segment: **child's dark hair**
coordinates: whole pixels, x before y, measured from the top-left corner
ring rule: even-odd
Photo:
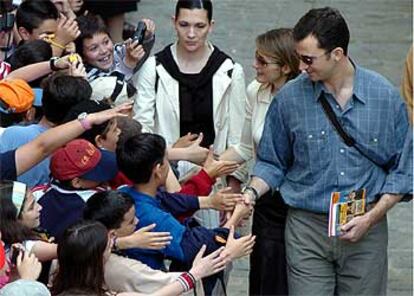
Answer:
[[[98,112],[110,109],[112,107],[104,101],[85,100],[72,107],[68,112],[63,122],[68,122],[77,118],[82,112],[93,113]],[[86,140],[95,145],[96,145],[95,140],[98,135],[100,135],[105,139],[110,126],[115,121],[111,120],[97,125],[93,125],[92,128],[86,131],[78,137]]]
[[[142,130],[142,126],[138,121],[128,117],[118,117],[117,120],[117,125],[121,132],[119,136],[118,143],[118,145],[122,145],[126,140],[133,136],[135,136],[141,134]]]
[[[0,126],[4,128],[20,123],[24,120],[27,112],[25,111],[26,112],[16,113],[0,113]]]
[[[136,184],[141,184],[146,183],[150,180],[154,166],[158,164],[162,164],[166,151],[166,143],[163,137],[155,134],[145,133],[131,137],[122,144],[117,146],[117,159],[120,170],[132,181]]]
[[[81,34],[75,41],[76,49],[78,54],[83,57],[83,43],[84,39],[94,38],[93,36],[100,33],[104,33],[110,35],[108,30],[101,18],[95,15],[88,13],[90,14],[80,16],[76,18]]]
[[[124,216],[134,205],[134,201],[131,196],[125,193],[114,191],[108,191],[104,192],[100,192],[96,193],[87,200],[86,207],[84,210],[83,216],[85,220],[92,220],[101,222],[108,230],[111,230],[119,228],[123,222]]]
[[[211,0],[178,0],[176,6],[175,13],[175,17],[178,18],[180,9],[191,9],[189,10],[196,9],[203,9],[207,11],[207,14],[209,22],[213,21],[212,20],[213,12],[213,8]]]
[[[39,27],[45,20],[52,19],[57,20],[59,16],[58,11],[53,3],[49,0],[41,0],[43,1],[35,0],[27,0],[22,2],[17,10],[16,17],[16,22],[17,28],[22,27],[26,29],[30,34],[35,29]]]
[[[73,106],[82,101],[90,100],[92,89],[89,83],[84,79],[80,77],[74,77],[57,73],[56,73],[44,81],[43,88],[42,105],[45,117],[50,121],[56,124],[61,124],[69,111]]]
[[[75,291],[81,291],[86,294],[104,296],[107,292],[104,288],[105,283],[104,276],[104,255],[108,242],[107,228],[99,222],[95,221],[85,221],[76,223],[65,231],[57,249],[59,265],[58,271],[54,279],[51,291],[53,296],[64,292]]]
[[[49,61],[53,54],[50,44],[42,40],[34,40],[32,41],[27,41],[20,45],[11,56],[8,60],[13,71],[24,66],[41,62],[45,61]],[[45,76],[44,76],[28,83],[33,87],[39,87],[41,83]]]

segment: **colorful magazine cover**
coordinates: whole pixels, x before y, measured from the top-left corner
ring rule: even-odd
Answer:
[[[329,215],[328,236],[330,237],[337,236],[341,234],[341,227],[347,223],[353,218],[364,214],[366,205],[366,189],[361,189],[349,192],[333,192],[331,196]]]

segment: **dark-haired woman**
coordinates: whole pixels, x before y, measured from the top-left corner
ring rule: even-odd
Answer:
[[[155,292],[142,294],[133,292],[125,292],[117,293],[109,290],[105,283],[104,268],[110,256],[114,241],[112,235],[102,223],[95,221],[82,221],[68,228],[65,232],[62,240],[58,247],[58,252],[59,268],[53,282],[52,290],[52,295],[67,296],[82,296],[86,295],[101,296],[109,296],[113,295],[124,296],[137,296],[142,295],[165,296],[179,295],[193,287],[196,281],[204,277],[217,272],[223,269],[227,261],[219,256],[222,250],[220,249],[203,258],[201,258],[205,248],[202,249],[195,259],[194,264],[189,273],[184,273],[173,282]]]
[[[299,60],[295,52],[292,29],[275,29],[260,35],[256,38],[256,45],[255,60],[253,66],[257,72],[255,80],[249,85],[247,90],[246,115],[243,126],[243,130],[240,144],[229,149],[222,155],[220,159],[235,160],[242,163],[256,156],[255,149],[259,143],[262,135],[266,113],[270,104],[280,88],[286,83],[297,76],[299,72]],[[250,259],[250,283],[249,287],[251,295],[288,295],[284,236],[284,232],[287,208],[279,192],[269,193],[258,200],[254,210],[252,231],[257,237],[257,241]]]
[[[143,126],[144,131],[160,134],[166,139],[168,145],[172,145],[180,137],[189,134],[203,134],[201,146],[208,147],[214,145],[214,153],[222,153],[228,146],[239,144],[245,103],[245,87],[244,74],[241,66],[233,61],[230,57],[208,41],[208,36],[212,31],[214,22],[212,19],[213,9],[211,0],[178,0],[176,6],[175,15],[173,21],[177,36],[177,41],[167,47],[146,61],[142,67],[138,76],[138,94],[139,98],[136,103],[135,117]],[[204,227],[218,227],[218,213],[213,211],[206,212],[202,217]],[[190,167],[189,163],[184,163],[178,167],[183,175]],[[240,181],[245,177],[239,170],[232,174]],[[238,183],[233,177],[228,177],[231,183]]]

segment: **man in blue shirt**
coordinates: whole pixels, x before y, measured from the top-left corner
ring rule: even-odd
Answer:
[[[337,10],[328,7],[321,9],[312,9],[298,21],[294,29],[297,53],[301,59],[300,68],[304,73],[280,90],[268,111],[263,135],[258,150],[258,158],[250,184],[244,190],[245,204],[252,206],[254,201],[270,189],[279,189],[285,201],[290,206],[286,228],[286,246],[288,269],[289,294],[296,295],[371,294],[376,295],[385,294],[387,278],[387,230],[386,213],[393,205],[412,193],[412,140],[405,106],[396,89],[381,75],[358,66],[348,56],[349,31],[345,20]],[[328,237],[328,216],[331,192],[347,192],[365,188],[368,206],[366,214],[354,218],[342,227],[342,235],[338,237]],[[324,96],[342,127],[355,141],[358,149],[351,145],[347,146],[327,116],[321,104]]]

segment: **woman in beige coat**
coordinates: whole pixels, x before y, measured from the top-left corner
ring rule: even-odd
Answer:
[[[299,60],[295,53],[294,43],[291,29],[275,29],[267,32],[257,37],[254,67],[257,72],[256,79],[249,85],[247,90],[246,115],[244,119],[241,143],[232,147],[222,154],[221,159],[230,160],[236,160],[241,163],[255,157],[255,150],[262,136],[266,113],[270,104],[279,90],[291,79],[295,78],[299,72]],[[287,286],[286,263],[284,241],[284,230],[286,214],[286,207],[279,192],[271,193],[269,192],[258,201],[255,207],[253,218],[253,226],[252,233],[257,236],[255,247],[251,256],[250,283],[250,295],[284,295],[288,293]]]

